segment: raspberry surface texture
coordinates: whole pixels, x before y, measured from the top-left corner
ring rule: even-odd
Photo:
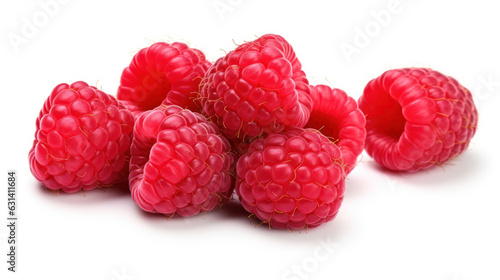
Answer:
[[[201,101],[203,108],[203,112],[209,120],[216,122],[227,137],[238,142],[244,141],[246,142],[265,133],[275,133],[291,127],[302,127],[307,123],[312,107],[308,82],[292,47],[285,39],[277,35],[265,35],[251,42],[246,42],[216,61],[207,73],[201,93]]]
[[[365,113],[367,121],[366,127],[367,131],[366,150],[378,163],[392,170],[402,170],[412,172],[425,169],[442,164],[466,150],[477,129],[478,114],[471,93],[453,78],[430,69],[416,68],[405,68],[387,71],[367,84],[362,95],[359,100],[360,109]]]
[[[333,89],[325,85],[318,85],[316,86],[311,86],[311,95],[313,106],[310,118],[305,127],[318,129],[324,135],[328,137],[331,141],[335,142],[342,152],[342,157],[345,165],[345,170],[348,175],[356,165],[358,157],[364,149],[366,134],[365,126],[366,122],[363,112],[358,107],[357,102],[343,91],[339,89]]]
[[[162,106],[150,111],[145,112],[137,119],[134,129],[134,136],[131,148],[131,153],[129,183],[133,200],[146,212],[160,213],[170,216],[178,215],[183,216],[191,216],[200,212],[209,211],[226,202],[231,196],[233,189],[232,174],[236,160],[230,149],[230,145],[227,139],[220,135],[220,129],[213,123],[209,122],[201,115],[174,105]]]
[[[135,116],[140,115],[140,112],[153,109],[161,104],[170,105],[175,105],[195,111],[200,109],[194,104],[194,99],[198,97],[200,89],[200,85],[207,70],[211,65],[202,52],[183,43],[177,42],[170,44],[162,42],[157,42],[146,48],[141,49],[133,58],[129,66],[123,70],[120,83],[117,94],[118,100],[129,101],[131,104],[130,108],[133,112],[140,111]]]
[[[240,158],[237,163],[237,175],[236,192],[244,208],[270,227],[276,228],[301,229],[315,227],[332,220],[337,214],[343,199],[345,186],[345,174],[340,150],[337,146],[315,129],[304,129],[296,128],[283,133],[271,134],[255,140],[251,143],[247,153]]]
[[[29,153],[30,168],[33,175],[46,187],[53,190],[61,190],[67,192],[75,192],[82,189],[88,190],[117,183],[127,178],[128,170],[129,151],[134,123],[133,115],[113,97],[81,81],[69,85],[64,83],[56,86],[45,102],[36,121],[36,131],[33,146]]]

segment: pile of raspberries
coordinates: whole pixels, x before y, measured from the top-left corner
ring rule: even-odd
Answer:
[[[292,229],[312,228],[334,219],[342,203],[346,177],[357,165],[358,157],[364,149],[378,163],[391,170],[413,172],[441,165],[465,151],[476,130],[478,117],[471,93],[454,79],[431,69],[409,68],[390,70],[369,82],[358,102],[341,90],[324,85],[311,86],[291,45],[280,35],[265,35],[251,42],[246,42],[213,63],[207,61],[203,53],[183,43],[156,43],[139,51],[123,71],[116,98],[82,81],[56,86],[45,102],[36,121],[35,140],[29,154],[30,167],[33,174],[45,187],[70,193],[115,185],[128,180],[131,197],[140,208],[148,212],[187,217],[212,210],[231,200],[234,190],[245,209],[270,227]]]

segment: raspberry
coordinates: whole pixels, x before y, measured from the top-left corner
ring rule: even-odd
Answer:
[[[128,175],[128,159],[134,121],[131,113],[127,110],[113,97],[81,81],[70,85],[63,83],[55,87],[42,108],[36,121],[36,131],[33,146],[29,153],[30,169],[35,178],[48,188],[54,190],[62,190],[69,193],[82,189],[87,190],[118,183]]]
[[[130,101],[122,100],[120,102],[125,108],[131,112],[134,118],[134,120],[138,118],[143,112],[141,108],[140,108],[135,104]]]
[[[303,127],[307,122],[312,106],[312,102],[309,95],[310,91],[307,80],[299,62],[290,44],[283,37],[276,35],[265,35],[252,42],[246,42],[216,61],[207,73],[201,93],[201,100],[204,113],[208,119],[217,123],[226,137],[240,141],[248,141],[265,133],[275,133],[291,127]]]
[[[237,177],[236,192],[244,208],[271,227],[277,228],[300,229],[306,227],[315,227],[331,220],[336,216],[343,199],[345,185],[343,163],[340,149],[317,130],[296,128],[283,133],[273,134],[257,139],[251,143],[247,154],[243,155],[237,162]]]
[[[372,80],[368,83],[359,101],[360,109],[366,114],[367,124],[366,150],[378,163],[392,170],[401,170],[413,172],[442,164],[466,150],[476,130],[478,117],[471,93],[454,79],[431,69],[415,68],[388,70],[379,77]]]
[[[311,86],[311,96],[313,104],[313,109],[309,120],[306,126],[320,130],[326,136],[332,139],[342,151],[342,157],[345,164],[346,174],[350,173],[356,165],[357,158],[363,150],[365,142],[366,132],[365,128],[366,122],[363,112],[358,107],[357,102],[343,91],[339,89],[332,89],[325,85],[318,85],[316,86]]]
[[[118,100],[129,101],[134,105],[130,108],[140,112],[153,109],[163,103],[167,105],[173,104],[192,110],[198,110],[193,100],[198,96],[200,84],[207,70],[211,65],[202,52],[193,48],[189,48],[186,44],[177,42],[170,44],[162,42],[157,42],[146,48],[141,49],[133,58],[129,66],[124,69],[121,78],[121,80],[117,95]]]
[[[230,152],[230,145],[227,139],[220,135],[220,131],[216,125],[208,121],[201,115],[174,105],[158,107],[154,110],[145,112],[137,119],[134,129],[134,136],[131,148],[131,154],[129,183],[133,200],[145,211],[170,215],[191,216],[203,211],[209,211],[226,202],[231,195],[233,190],[231,175],[234,169],[235,157]]]

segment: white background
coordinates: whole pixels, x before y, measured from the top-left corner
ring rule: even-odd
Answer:
[[[5,0],[0,4],[1,158],[0,225],[1,279],[249,279],[420,279],[433,280],[500,279],[500,221],[499,146],[498,141],[500,78],[499,1],[400,1],[396,9],[388,9],[389,0],[365,1],[260,1],[251,0],[165,1],[68,1],[57,5],[48,17],[41,4],[50,0],[30,1]],[[187,219],[171,219],[142,212],[130,198],[127,191],[111,189],[57,196],[41,187],[29,172],[27,156],[32,143],[36,117],[45,99],[57,83],[82,80],[99,85],[106,93],[115,94],[122,69],[127,66],[134,52],[154,41],[182,40],[201,50],[213,61],[239,43],[267,33],[281,34],[292,44],[312,84],[325,83],[343,89],[355,98],[360,96],[366,83],[387,69],[410,66],[431,67],[457,79],[473,92],[480,116],[478,131],[467,152],[444,167],[413,174],[399,174],[382,171],[367,154],[348,178],[344,203],[335,221],[307,232],[270,230],[249,219],[236,200],[220,210]],[[18,172],[18,273],[7,273],[6,174],[11,168]],[[389,13],[390,17],[379,23],[375,21],[376,15]],[[352,55],[344,54],[341,46],[356,48]],[[37,29],[23,35],[28,21]],[[14,36],[19,44],[11,43]]]

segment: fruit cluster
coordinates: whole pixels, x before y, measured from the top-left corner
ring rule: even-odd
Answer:
[[[389,169],[412,172],[442,164],[465,150],[476,130],[477,112],[470,92],[454,79],[429,69],[413,68],[390,70],[368,83],[358,103],[343,91],[324,85],[311,86],[292,47],[282,36],[270,34],[240,45],[211,64],[202,52],[183,43],[156,43],[139,51],[123,71],[116,98],[82,82],[58,85],[48,97],[37,119],[35,138],[29,157],[32,174],[48,189],[70,192],[92,189],[128,181],[132,199],[145,211],[172,216],[189,216],[214,209],[230,200],[234,191],[245,209],[270,227],[277,228],[298,229],[316,227],[335,218],[343,200],[346,176],[356,167],[358,157],[364,149],[379,163]]]

